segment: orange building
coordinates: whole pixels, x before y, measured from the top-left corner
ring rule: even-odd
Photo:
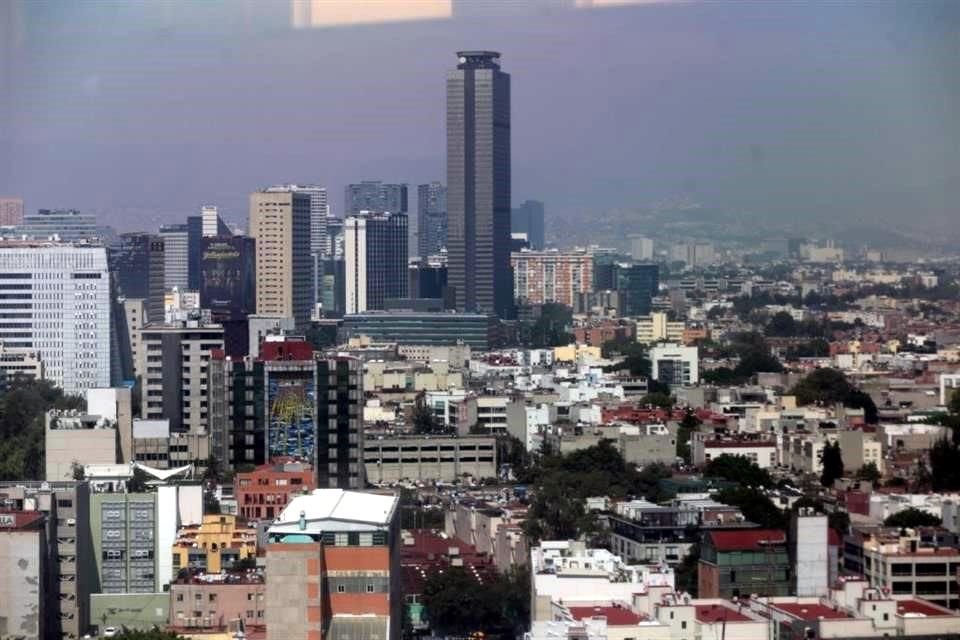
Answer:
[[[234,489],[239,515],[249,520],[271,520],[278,515],[293,497],[316,489],[316,479],[311,465],[297,462],[280,462],[275,464],[265,464],[248,473],[236,473],[234,480]]]
[[[572,307],[578,294],[593,292],[593,255],[584,250],[561,252],[556,250],[532,251],[524,251],[511,253],[511,259],[514,276],[514,294],[517,299],[529,304],[559,303]]]
[[[360,637],[398,640],[401,626],[402,598],[400,587],[399,534],[399,500],[396,496],[334,489],[320,489],[293,499],[269,529],[265,570],[270,584],[266,600],[267,640],[321,640],[325,638]]]

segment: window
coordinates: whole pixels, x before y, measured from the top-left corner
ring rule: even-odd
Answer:
[[[687,621],[682,621],[681,624],[681,629],[685,630],[687,627]]]
[[[367,593],[374,593],[375,589],[374,585],[372,584],[368,584],[367,583],[366,588]]]
[[[182,602],[184,599],[183,595],[182,593],[178,593],[177,596],[177,600],[178,602]]]
[[[337,585],[337,593],[345,593],[346,591],[346,586],[341,583]]]
[[[208,598],[210,602],[215,602],[217,599],[217,594],[215,593],[210,593]]]

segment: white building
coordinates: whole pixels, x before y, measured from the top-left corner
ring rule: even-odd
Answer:
[[[345,219],[344,224],[345,282],[345,313],[350,314],[362,313],[368,309],[367,292],[367,219],[363,217],[356,217],[352,216]]]
[[[0,306],[6,319],[0,326],[0,340],[7,349],[31,349],[37,352],[43,364],[45,377],[69,394],[81,394],[86,388],[111,386],[110,312],[110,278],[105,247],[82,244],[72,245],[46,242],[0,241]]]
[[[651,377],[661,382],[672,385],[683,386],[695,385],[699,383],[699,360],[697,347],[687,347],[673,343],[657,345],[649,350],[649,356],[651,363]]]

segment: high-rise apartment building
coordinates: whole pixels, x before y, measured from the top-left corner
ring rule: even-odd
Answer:
[[[545,246],[544,217],[544,203],[536,200],[526,200],[518,207],[513,209],[511,217],[511,232],[525,235],[531,249],[537,251],[543,250]]]
[[[18,229],[18,234],[39,240],[55,237],[64,242],[72,242],[98,238],[101,234],[101,230],[97,225],[95,216],[91,214],[84,214],[77,210],[67,209],[40,209],[34,214],[24,214],[22,223]]]
[[[110,269],[116,281],[117,295],[127,298],[142,298],[147,302],[147,321],[155,323],[164,321],[165,267],[166,260],[164,240],[162,236],[147,233],[135,232],[120,235],[120,245],[110,250]]]
[[[23,200],[19,198],[0,197],[0,227],[7,226],[17,226],[23,223]]]
[[[514,279],[514,291],[518,301],[528,304],[558,303],[572,307],[578,295],[593,291],[593,256],[587,251],[580,250],[563,252],[555,250],[547,251],[524,251],[512,253],[511,259]]]
[[[395,213],[408,213],[408,184],[390,184],[377,181],[361,181],[363,182],[348,185],[345,189],[345,204],[344,217],[358,214],[363,211],[382,213],[386,212]]]
[[[109,387],[111,380],[110,276],[105,248],[96,246],[38,243],[27,241],[0,241],[0,312],[7,318],[0,326],[0,339],[8,349],[35,349],[42,361],[46,378],[69,394],[78,394],[91,387]]]
[[[464,51],[458,53],[458,66],[447,75],[447,126],[448,282],[457,311],[492,311],[503,317],[511,316],[513,304],[513,280],[510,269],[511,168],[510,147],[510,77],[500,70],[499,53],[490,51]]]
[[[258,314],[293,317],[298,330],[304,330],[309,325],[314,295],[310,251],[311,200],[309,195],[280,186],[267,188],[250,195],[249,233],[256,240],[256,306]]]
[[[432,255],[438,255],[446,247],[447,237],[447,191],[445,186],[439,182],[418,185],[417,245],[418,256],[425,259]]]
[[[386,299],[406,298],[408,291],[408,217],[404,214],[370,213],[347,217],[344,224],[346,313],[359,313],[369,310],[382,310]]]
[[[141,331],[141,347],[138,353],[141,360],[138,370],[143,372],[141,379],[141,416],[146,419],[169,419],[171,432],[207,433],[209,424],[209,392],[207,382],[207,368],[212,352],[224,350],[223,328],[219,325],[203,326],[194,321],[171,325],[148,326]]]
[[[189,229],[186,223],[161,225],[159,229],[159,235],[163,239],[164,251],[164,287],[167,292],[176,288],[181,291],[189,289]]]
[[[631,247],[631,256],[634,260],[641,261],[650,261],[654,259],[654,242],[652,238],[642,236],[630,235]]]

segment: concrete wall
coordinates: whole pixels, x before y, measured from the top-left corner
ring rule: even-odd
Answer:
[[[266,606],[265,617],[267,628],[267,640],[321,640],[323,612],[321,597],[321,546],[318,542],[297,544],[272,544],[267,546],[266,577],[271,587],[266,592]]]
[[[169,613],[169,594],[162,592],[152,593],[120,594],[94,594],[90,595],[91,625],[98,626],[100,630],[107,626],[121,627],[125,626],[131,629],[151,629],[155,626],[162,628],[167,624]]]
[[[168,624],[179,629],[210,628],[224,628],[235,630],[239,628],[238,621],[242,620],[245,625],[257,626],[265,624],[266,588],[263,583],[227,584],[187,583],[171,585]],[[200,617],[193,615],[198,611],[202,613]],[[246,616],[248,612],[253,613],[251,617]]]
[[[118,431],[113,428],[81,429],[48,429],[45,433],[45,480],[50,481],[73,480],[72,465],[76,461],[85,464],[116,464],[119,451]]]
[[[45,618],[48,614],[44,608],[45,590],[45,541],[42,529],[18,531],[0,531],[0,638],[23,638],[27,640],[43,640]]]

